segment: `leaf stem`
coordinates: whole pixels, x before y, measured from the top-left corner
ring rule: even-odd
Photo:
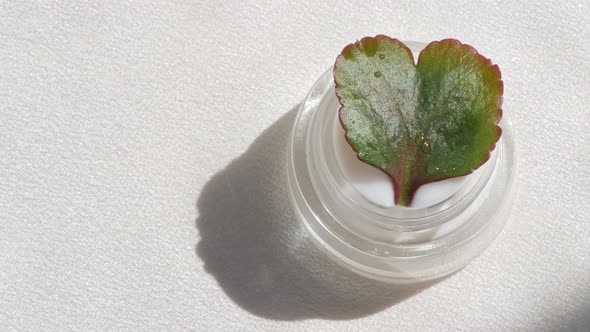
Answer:
[[[415,185],[414,180],[413,171],[411,167],[405,167],[402,177],[401,181],[398,186],[398,188],[394,188],[399,191],[399,195],[396,195],[397,200],[396,204],[403,206],[409,206],[412,202],[413,197],[417,187]]]
[[[406,207],[410,205],[412,200],[413,193],[409,193],[411,192],[409,190],[405,190],[400,193],[400,197],[398,203],[398,205],[402,206],[406,206]]]
[[[406,154],[411,158],[404,159],[401,163],[401,169],[398,170],[396,178],[399,182],[394,181],[395,187],[395,204],[403,206],[409,206],[412,202],[413,197],[418,187],[415,171],[416,164],[420,162],[421,156],[417,150],[417,148],[414,143],[409,143],[410,151],[413,150],[415,152]]]

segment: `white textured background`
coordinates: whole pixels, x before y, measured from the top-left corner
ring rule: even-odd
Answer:
[[[303,2],[289,1],[145,1],[0,1],[0,325],[2,330],[140,330],[413,331],[442,330],[501,331],[590,330],[590,30],[588,1],[487,2],[455,1],[354,2],[350,1]],[[404,40],[427,41],[453,36],[474,46],[501,66],[505,84],[505,112],[511,115],[518,140],[519,192],[508,226],[493,246],[463,271],[437,284],[419,288],[398,288],[361,279],[335,266],[317,252],[289,209],[284,176],[284,150],[296,107],[319,75],[330,66],[342,47],[360,37],[382,33]]]

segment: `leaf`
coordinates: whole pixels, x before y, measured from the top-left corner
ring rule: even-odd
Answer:
[[[395,191],[395,204],[409,206],[418,187],[424,184],[471,173],[487,160],[501,134],[501,130],[497,125],[502,115],[501,109],[503,85],[499,68],[477,52],[474,48],[453,39],[447,39],[431,43],[420,53],[417,66],[410,50],[398,40],[382,35],[367,37],[345,47],[337,59],[334,68],[336,91],[341,107],[339,111],[340,120],[346,132],[346,138],[361,160],[385,172],[392,180]]]

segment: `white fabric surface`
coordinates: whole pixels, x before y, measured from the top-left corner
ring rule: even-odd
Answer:
[[[407,1],[388,4],[376,1],[281,1],[145,1],[3,1],[0,6],[0,320],[1,330],[84,330],[397,331],[517,331],[590,330],[590,52],[589,1],[539,1],[526,4],[520,1]],[[427,41],[453,37],[472,45],[501,66],[505,85],[505,112],[511,116],[518,141],[518,194],[509,223],[498,240],[467,268],[441,282],[419,288],[395,287],[366,280],[336,266],[319,253],[290,211],[284,172],[284,153],[296,106],[345,44],[379,32],[404,40]]]

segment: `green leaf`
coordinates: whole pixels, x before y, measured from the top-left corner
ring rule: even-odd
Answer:
[[[339,113],[341,122],[346,132],[346,138],[361,160],[384,171],[392,179],[395,191],[395,204],[409,206],[418,187],[424,184],[471,173],[487,160],[501,134],[501,130],[497,125],[502,115],[501,110],[503,87],[499,68],[477,52],[474,48],[453,39],[447,39],[431,43],[420,53],[417,66],[410,50],[398,40],[382,35],[367,37],[345,47],[337,59],[334,68],[336,92],[341,105]]]

